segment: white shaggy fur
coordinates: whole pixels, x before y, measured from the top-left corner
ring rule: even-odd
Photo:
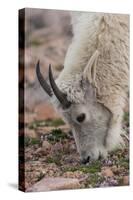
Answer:
[[[96,101],[109,110],[111,114],[111,116],[108,127],[107,134],[105,141],[105,147],[107,150],[111,150],[117,146],[122,143],[122,139],[120,135],[122,125],[123,109],[125,105],[126,100],[128,91],[129,71],[129,15],[114,14],[92,13],[78,12],[72,13],[73,34],[74,34],[72,42],[68,49],[66,56],[63,70],[56,81],[60,89],[67,94],[68,100],[75,103],[79,103],[83,102],[83,95],[81,90],[75,92],[74,88],[78,87],[78,82],[82,77],[81,75],[84,71],[84,76],[86,76],[90,84],[95,88],[96,96]],[[95,68],[93,70],[93,81],[89,70],[92,70],[86,68],[88,62],[92,57],[96,57]]]

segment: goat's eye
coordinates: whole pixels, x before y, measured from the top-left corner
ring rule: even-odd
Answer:
[[[85,120],[85,114],[83,113],[79,115],[76,119],[77,121],[81,123],[82,122]]]

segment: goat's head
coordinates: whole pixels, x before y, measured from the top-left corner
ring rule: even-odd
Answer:
[[[52,73],[51,66],[49,66],[49,75],[50,87],[48,84],[43,78],[42,74],[40,72],[39,63],[38,61],[37,68],[37,76],[43,88],[51,98],[52,102],[60,113],[61,113],[67,123],[71,126],[75,140],[78,152],[79,152],[82,162],[85,163],[89,161],[90,159],[95,160],[99,158],[99,156],[106,156],[107,152],[105,145],[105,141],[107,133],[110,118],[111,114],[110,111],[101,104],[97,102],[96,98],[95,89],[93,85],[93,81],[95,78],[95,68],[97,56],[97,52],[92,56],[84,70],[83,73],[76,74],[74,77],[70,76],[70,81],[68,78],[67,81],[58,79],[55,83]],[[88,75],[90,76],[88,79]]]

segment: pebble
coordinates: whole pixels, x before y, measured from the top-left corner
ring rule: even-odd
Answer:
[[[51,150],[52,146],[48,141],[43,141],[42,144],[42,149],[43,151],[47,151],[47,152]]]
[[[35,131],[31,129],[25,128],[25,136],[27,136],[31,138],[37,138],[37,135]]]
[[[102,170],[101,174],[104,176],[109,177],[113,177],[114,175],[111,169],[106,167],[102,168]]]
[[[111,167],[113,173],[117,175],[120,173],[120,169],[115,165]]]

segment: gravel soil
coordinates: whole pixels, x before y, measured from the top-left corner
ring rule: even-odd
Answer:
[[[33,137],[28,136],[28,132],[25,138],[25,182],[26,188],[31,187],[35,183],[39,181],[45,177],[56,177],[73,178],[77,178],[80,184],[80,188],[91,188],[100,187],[117,186],[128,185],[129,183],[129,140],[128,142],[129,132],[128,113],[125,113],[123,124],[123,129],[125,132],[126,136],[123,136],[125,141],[125,149],[118,149],[112,152],[110,152],[107,158],[96,161],[91,162],[85,165],[81,164],[76,148],[74,139],[70,130],[70,128],[65,125],[61,119],[41,121],[37,121],[27,124],[27,128],[29,132],[33,131],[36,133]]]

